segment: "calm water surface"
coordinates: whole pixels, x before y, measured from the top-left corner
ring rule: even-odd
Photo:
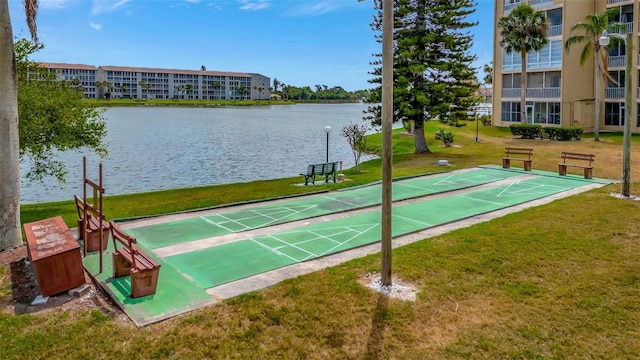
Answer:
[[[309,163],[325,162],[327,137],[324,128],[329,125],[332,129],[329,135],[329,161],[343,161],[343,168],[353,167],[354,162],[350,147],[341,133],[342,128],[351,123],[362,124],[362,112],[367,106],[363,104],[299,104],[287,106],[205,108],[139,107],[109,108],[105,114],[108,131],[106,139],[109,151],[108,159],[103,159],[103,183],[108,195],[268,179],[296,176],[305,170]],[[64,200],[71,200],[74,194],[82,195],[82,156],[86,154],[88,161],[88,177],[97,181],[99,157],[89,153],[68,152],[58,154],[69,170],[66,184],[60,184],[54,179],[48,179],[43,183],[29,181],[23,178],[22,203],[29,203]]]

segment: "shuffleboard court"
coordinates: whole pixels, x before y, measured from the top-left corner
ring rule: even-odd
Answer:
[[[308,197],[294,198],[276,205],[264,205],[242,210],[221,212],[213,215],[195,215],[190,218],[144,226],[127,228],[126,232],[136,237],[138,241],[151,250],[183,242],[187,242],[234,233],[345,211],[374,206],[381,203],[380,185],[365,187]],[[393,201],[398,201],[477,186],[524,175],[522,173],[505,171],[492,168],[477,168],[472,170],[452,173],[443,173],[405,180],[393,183]]]
[[[304,226],[291,230],[253,238],[165,257],[165,261],[181,271],[186,276],[203,288],[208,288],[288,265],[324,256],[374,242],[380,241],[380,211],[375,211],[334,220],[327,222]],[[492,211],[501,209],[584,186],[590,183],[578,179],[540,176],[526,179],[515,179],[506,184],[484,189],[438,198],[417,201],[410,204],[393,207],[392,236],[407,234]]]

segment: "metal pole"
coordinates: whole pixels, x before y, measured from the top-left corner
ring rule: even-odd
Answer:
[[[623,137],[623,167],[622,186],[621,191],[622,195],[626,197],[630,196],[630,130],[631,122],[632,86],[631,80],[632,62],[632,34],[627,34],[626,43],[625,94],[625,117]]]
[[[330,162],[329,161],[329,133],[327,133],[326,136],[326,163]]]
[[[381,281],[383,285],[388,286],[392,284],[392,273],[391,266],[392,262],[391,251],[392,247],[391,238],[392,223],[391,219],[392,211],[392,135],[393,97],[393,0],[383,0],[383,38],[382,51],[383,55],[382,66],[382,178],[382,201],[381,224],[381,252],[382,256],[381,265]]]
[[[476,111],[475,115],[476,121],[476,133],[475,142],[478,143],[479,141],[478,130],[479,132],[478,124],[479,116],[478,118],[478,114]]]

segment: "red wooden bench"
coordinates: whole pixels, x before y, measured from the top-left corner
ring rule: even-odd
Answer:
[[[96,209],[92,206],[87,204],[84,200],[76,195],[74,195],[78,217],[78,238],[86,242],[86,251],[91,252],[100,250],[100,232],[102,235],[102,250],[105,250],[107,245],[109,232],[109,223],[104,220],[104,216]],[[102,227],[102,232],[100,230]]]
[[[115,222],[111,221],[110,226],[114,247],[113,260],[114,278],[131,275],[131,297],[135,298],[150,295],[156,292],[160,266],[154,259],[140,249],[136,244],[136,238],[127,234],[118,227]]]

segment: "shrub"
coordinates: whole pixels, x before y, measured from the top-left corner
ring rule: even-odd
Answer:
[[[481,122],[483,126],[491,126],[492,124],[492,119],[490,115],[486,115],[486,114],[479,117],[479,121]]]
[[[537,124],[511,124],[510,129],[511,133],[515,136],[519,135],[524,139],[533,139],[541,136],[542,132],[542,126]]]
[[[450,147],[451,145],[454,141],[454,137],[452,133],[451,132],[447,132],[442,129],[441,129],[437,132],[436,133],[436,137],[440,139],[446,147]]]
[[[544,127],[542,130],[543,135],[550,140],[565,141],[570,141],[574,140],[579,141],[583,132],[583,128],[578,126],[572,127]]]

